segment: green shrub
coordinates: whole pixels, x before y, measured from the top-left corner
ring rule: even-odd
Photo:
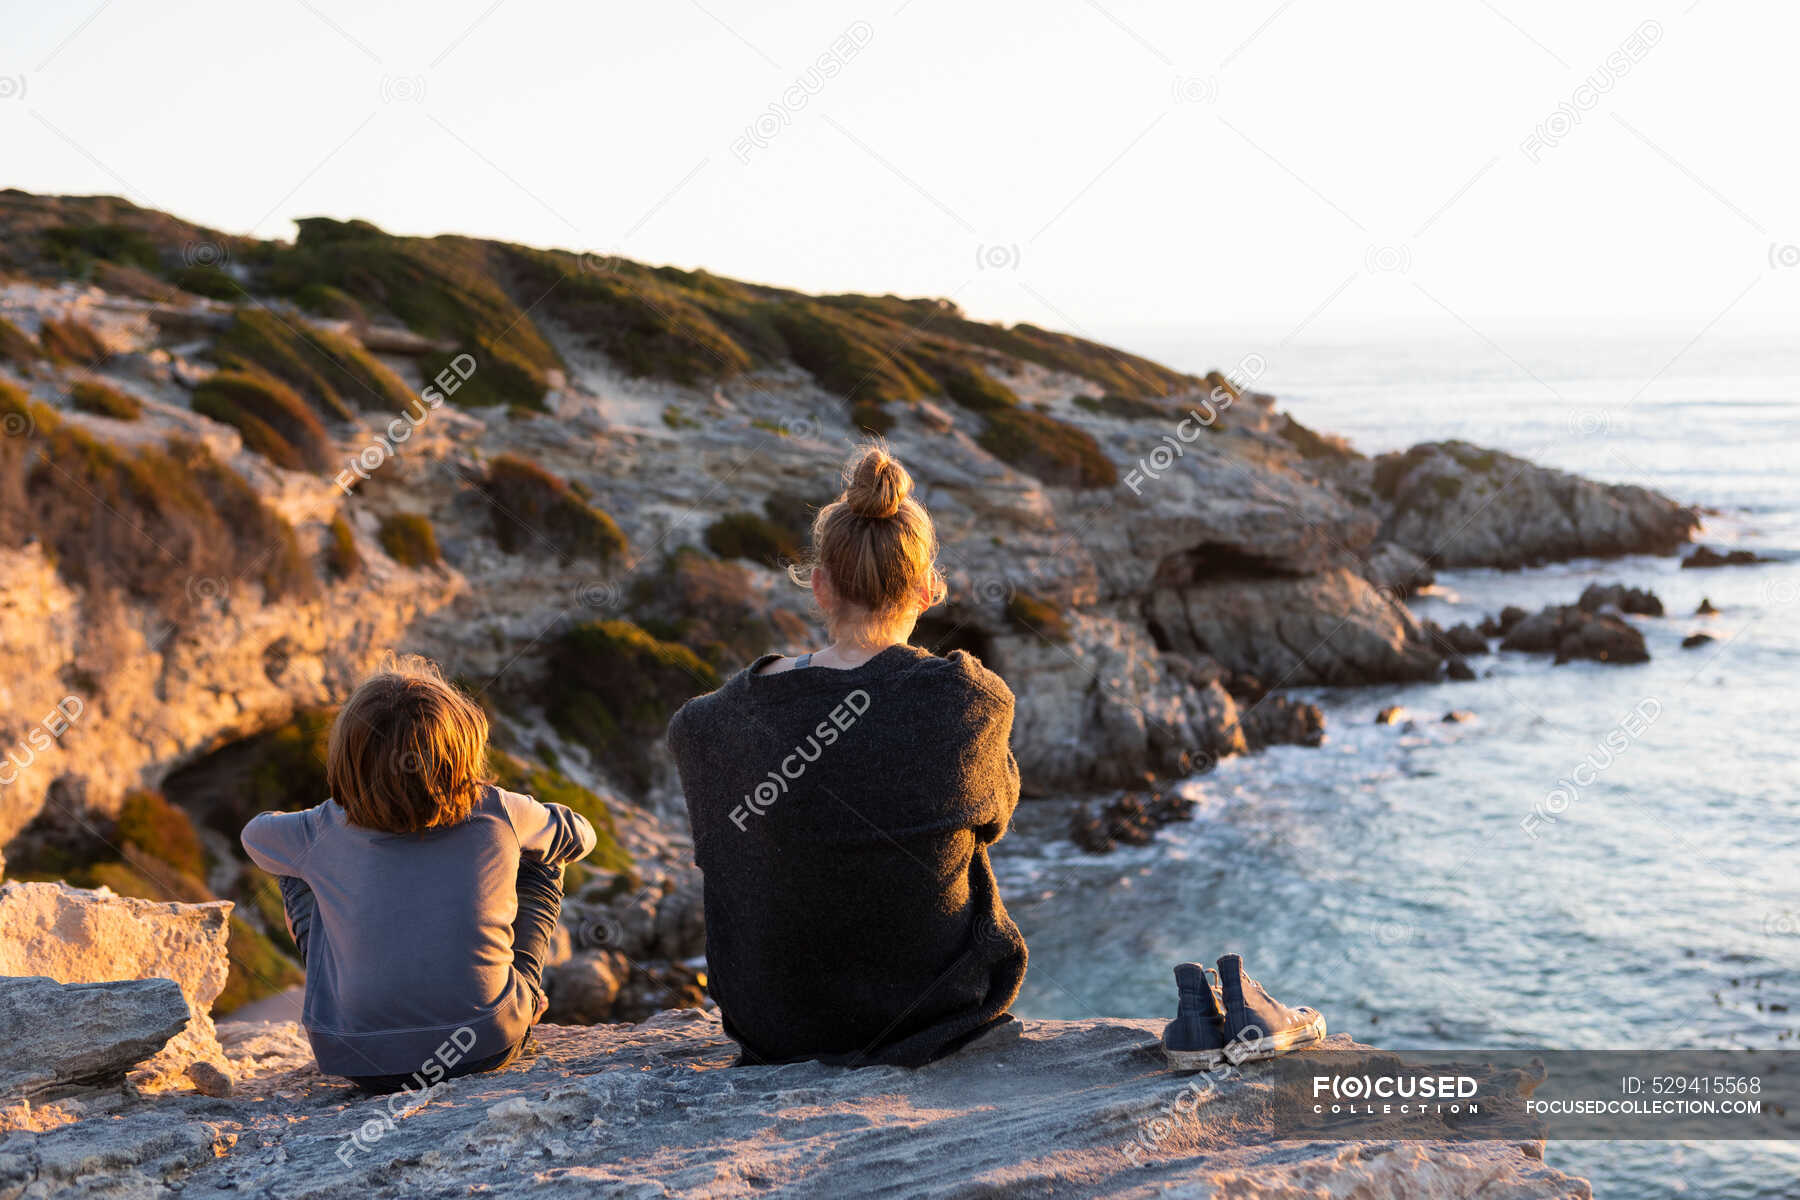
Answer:
[[[877,343],[870,330],[850,317],[821,304],[795,301],[775,306],[770,315],[794,362],[812,374],[819,385],[852,403],[879,406],[893,402],[908,403],[935,389],[935,381],[902,354],[890,352]]]
[[[300,966],[281,952],[268,936],[259,931],[242,918],[235,915],[230,919],[228,937],[229,970],[226,985],[211,1007],[215,1016],[224,1016],[245,1005],[297,986],[304,981],[304,973]]]
[[[324,470],[332,463],[333,443],[311,407],[286,385],[266,375],[226,370],[215,373],[196,387],[191,398],[192,411],[237,428],[247,447],[262,454],[278,466],[293,470]]]
[[[562,480],[530,462],[514,455],[502,455],[491,461],[483,489],[491,503],[495,539],[502,549],[510,554],[541,547],[553,550],[565,565],[581,557],[609,563],[625,553],[628,541],[611,516],[588,505]]]
[[[406,567],[420,568],[437,565],[442,559],[429,518],[419,514],[396,513],[383,518],[379,529],[378,538],[383,549],[396,562]]]
[[[359,325],[367,322],[366,310],[354,298],[341,289],[330,285],[314,283],[305,285],[295,293],[293,298],[296,304],[314,314],[327,319],[344,320]]]
[[[24,334],[18,327],[4,317],[0,317],[0,361],[9,362],[23,366],[41,359],[44,353],[38,343]]]
[[[700,422],[688,416],[684,410],[678,406],[670,405],[664,408],[662,415],[662,421],[667,428],[678,431],[686,429],[700,428]]]
[[[191,580],[259,581],[268,599],[316,594],[317,582],[288,523],[261,501],[254,488],[197,444],[175,439],[165,446],[120,447],[97,439],[39,405],[28,409],[36,428],[27,436],[0,438],[0,543],[16,547],[34,538],[45,544],[65,580],[91,588],[115,588],[159,606],[164,615],[177,620],[194,609]],[[0,411],[13,412],[19,397],[0,388]]]
[[[1462,488],[1462,480],[1453,476],[1444,475],[1435,477],[1432,481],[1433,488],[1439,498],[1446,500],[1453,499],[1459,495]]]
[[[890,432],[897,423],[897,418],[890,412],[879,404],[871,402],[859,402],[851,406],[851,422],[860,431],[877,436],[882,436]]]
[[[292,323],[264,308],[242,310],[214,346],[213,355],[222,364],[240,369],[264,372],[288,385],[304,397],[322,417],[339,420],[353,419],[355,406],[398,413],[416,401],[405,382],[356,343],[337,334]]]
[[[810,544],[812,526],[819,510],[835,499],[835,495],[824,495],[816,499],[778,489],[766,497],[763,506],[765,515],[785,532],[796,547]]]
[[[1199,381],[1146,359],[1080,338],[1021,323],[1010,328],[968,320],[953,310],[934,320],[931,327],[938,336],[956,339],[1093,381],[1107,391],[1138,398],[1150,398],[1194,389]]]
[[[1073,397],[1073,404],[1090,412],[1127,419],[1167,419],[1173,415],[1170,409],[1159,403],[1110,392],[1098,398],[1081,395]]]
[[[797,647],[811,635],[809,624],[792,610],[768,605],[753,586],[749,571],[741,562],[720,560],[693,547],[683,547],[665,558],[655,573],[639,573],[630,596],[631,609],[641,627],[659,639],[688,646],[712,666],[721,670],[743,666],[775,647]]]
[[[82,275],[96,258],[148,270],[158,270],[161,264],[161,255],[154,241],[141,231],[114,224],[63,225],[45,230],[43,236],[50,254],[66,275]]]
[[[103,261],[94,262],[89,277],[94,285],[108,292],[157,303],[175,303],[187,300],[189,296],[167,280],[138,267]]]
[[[498,282],[499,248],[463,237],[405,238],[392,236],[367,223],[313,218],[300,221],[296,244],[273,255],[265,277],[276,291],[295,296],[323,286],[340,290],[365,307],[385,309],[419,334],[453,343],[447,354],[420,363],[428,379],[463,352],[474,357],[479,368],[454,395],[455,402],[472,407],[519,404],[541,410],[548,387],[548,370],[562,366],[559,357],[529,317]]]
[[[98,380],[79,380],[70,388],[70,399],[73,407],[80,411],[126,421],[137,420],[141,415],[141,404],[135,396],[109,384]]]
[[[751,367],[752,357],[689,291],[633,264],[621,263],[606,271],[586,270],[575,257],[509,246],[511,264],[525,292],[542,295],[545,311],[631,374],[695,385],[729,378]]]
[[[121,846],[134,848],[154,859],[161,860],[185,875],[204,879],[206,871],[205,853],[187,812],[171,804],[160,792],[137,790],[126,794],[116,821],[116,838]]]
[[[635,871],[635,861],[619,842],[613,814],[600,796],[574,782],[552,765],[529,763],[497,749],[490,752],[490,764],[499,788],[531,796],[543,803],[560,804],[587,818],[596,832],[596,848],[580,865],[592,870],[615,874],[629,874]],[[565,889],[572,893],[577,888],[569,884]]]
[[[340,580],[354,576],[362,567],[363,561],[350,525],[344,514],[340,512],[334,516],[327,528],[324,554],[327,571],[332,578]]]
[[[46,319],[40,327],[39,340],[46,357],[57,363],[87,365],[98,365],[110,357],[110,351],[89,326],[73,319]]]
[[[569,630],[554,642],[548,653],[544,707],[560,734],[585,746],[604,771],[641,795],[653,781],[652,747],[664,736],[668,720],[678,706],[693,695],[717,689],[720,681],[716,671],[686,646],[661,641],[629,621],[617,620],[582,624]]]
[[[247,292],[232,275],[213,265],[192,265],[178,269],[171,274],[171,280],[184,291],[207,298],[224,301],[236,301],[247,298]]]
[[[964,408],[983,414],[1018,407],[1017,395],[978,366],[945,356],[929,363],[930,368],[946,396]]]
[[[235,840],[251,818],[262,811],[296,811],[318,805],[330,795],[325,770],[329,733],[336,710],[325,708],[300,709],[284,722],[224,745],[170,774],[164,781],[163,793],[185,810],[196,815],[205,826]]]
[[[1117,469],[1090,434],[1028,407],[989,412],[987,428],[978,436],[977,443],[994,456],[1052,485],[1085,488],[1111,486],[1117,482]]]
[[[200,879],[177,871],[168,865],[148,857],[127,851],[128,859],[115,858],[93,863],[67,876],[68,882],[80,887],[91,888],[107,887],[122,896],[167,902],[202,903],[215,899]]]
[[[787,563],[799,561],[803,555],[802,547],[789,531],[767,517],[751,512],[735,512],[723,515],[706,529],[705,538],[707,547],[722,558],[754,561],[775,569],[782,569]]]
[[[1018,632],[1037,636],[1049,641],[1061,643],[1069,639],[1070,633],[1066,618],[1060,609],[1035,594],[1021,590],[1014,593],[1008,600],[1005,611],[1008,622]]]
[[[286,927],[285,911],[277,878],[252,864],[245,864],[239,872],[232,898],[237,902],[239,916],[247,910],[255,914],[266,936],[283,954],[298,960],[298,949]]]

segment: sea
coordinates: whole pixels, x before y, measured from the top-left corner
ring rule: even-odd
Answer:
[[[1653,659],[1637,666],[1571,663],[1507,652],[1476,660],[1475,682],[1300,690],[1327,715],[1326,744],[1232,759],[1180,786],[1197,801],[1197,820],[1164,828],[1152,845],[1096,856],[1077,851],[1051,816],[1026,817],[995,855],[1003,892],[1032,949],[1029,973],[1015,1011],[1024,1017],[1165,1016],[1173,1012],[1172,964],[1235,952],[1278,999],[1322,1009],[1332,1029],[1389,1049],[1800,1048],[1800,755],[1793,729],[1800,690],[1800,339],[1674,327],[1658,331],[1264,337],[1250,331],[1156,330],[1112,336],[1133,350],[1197,373],[1252,358],[1257,386],[1310,428],[1342,434],[1366,454],[1455,437],[1602,480],[1641,484],[1705,509],[1702,543],[1775,559],[1759,565],[1687,571],[1671,556],[1578,561],[1522,571],[1447,570],[1412,609],[1447,627],[1513,606],[1573,603],[1588,583],[1617,581],[1656,592],[1667,615],[1637,618]],[[1599,1198],[1800,1197],[1800,1144],[1771,1142],[1550,1142],[1546,1162],[1591,1180]],[[1376,713],[1396,704],[1410,720],[1378,725]],[[1684,649],[1695,632],[1714,640]]]

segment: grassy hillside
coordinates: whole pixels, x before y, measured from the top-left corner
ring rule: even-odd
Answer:
[[[0,270],[38,279],[78,279],[161,299],[202,294],[246,308],[219,350],[225,366],[260,369],[286,385],[327,418],[402,396],[387,373],[338,341],[312,347],[256,310],[256,299],[281,298],[322,316],[406,327],[440,344],[440,359],[422,363],[428,376],[460,354],[474,354],[482,368],[455,397],[457,404],[543,407],[554,373],[567,367],[543,326],[551,322],[632,374],[687,385],[714,384],[762,368],[798,365],[843,400],[856,423],[879,433],[892,425],[896,409],[930,398],[947,399],[981,416],[983,447],[1018,468],[1060,485],[1106,487],[1115,476],[1089,434],[1022,405],[1000,379],[1027,363],[1072,374],[1095,384],[1116,410],[1154,416],[1163,397],[1203,388],[1206,382],[1098,343],[1020,323],[1009,327],[970,320],[951,301],[863,295],[814,296],[687,270],[457,236],[397,237],[363,221],[304,218],[292,243],[232,237],[109,197],[43,197],[0,191]]]

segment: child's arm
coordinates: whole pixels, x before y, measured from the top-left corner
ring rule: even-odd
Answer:
[[[240,840],[249,857],[255,864],[271,874],[281,876],[301,876],[301,866],[310,850],[315,834],[317,820],[324,806],[320,805],[314,809],[297,812],[264,812],[253,818],[243,829]]]
[[[591,852],[596,844],[596,836],[589,820],[561,804],[543,804],[531,797],[501,790],[502,803],[519,839],[521,851],[554,867],[579,860]]]

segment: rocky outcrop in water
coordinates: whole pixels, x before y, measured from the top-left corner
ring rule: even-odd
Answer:
[[[1695,548],[1682,562],[1681,566],[1686,569],[1702,569],[1759,564],[1770,560],[1749,550],[1733,550],[1721,552],[1704,545]]]
[[[1586,612],[1598,612],[1609,608],[1623,613],[1659,617],[1664,616],[1664,606],[1658,597],[1647,589],[1629,587],[1621,583],[1614,583],[1609,585],[1591,584],[1584,590],[1576,604]]]
[[[1631,485],[1603,485],[1461,441],[1424,444],[1370,461],[1341,465],[1340,474],[1369,490],[1382,517],[1380,536],[1408,548],[1437,567],[1525,567],[1572,558],[1674,553],[1700,525],[1698,512],[1647,489]]]
[[[1619,664],[1645,663],[1650,658],[1642,633],[1621,617],[1611,612],[1589,612],[1577,606],[1551,606],[1519,623],[1503,640],[1501,649],[1536,653],[1553,653],[1557,665],[1579,659]]]

